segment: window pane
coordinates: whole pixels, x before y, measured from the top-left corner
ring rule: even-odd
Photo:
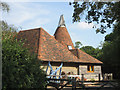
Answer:
[[[94,66],[90,65],[88,65],[87,70],[90,71],[94,71]]]
[[[68,49],[71,50],[72,48],[72,46],[68,46]]]
[[[88,64],[87,70],[90,71],[90,66]]]

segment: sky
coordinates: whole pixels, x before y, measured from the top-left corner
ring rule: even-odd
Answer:
[[[88,24],[83,21],[75,23],[72,22],[72,17],[73,11],[74,11],[72,6],[70,6],[68,2],[7,2],[10,6],[10,11],[9,13],[3,12],[2,15],[2,20],[6,21],[8,24],[15,25],[17,28],[18,26],[18,33],[21,30],[25,30],[37,28],[41,27],[45,30],[51,35],[55,35],[54,34],[58,26],[58,24],[60,16],[61,15],[63,14],[64,16],[66,27],[70,35],[73,42],[74,44],[76,41],[80,41],[83,45],[84,46],[94,46],[92,47],[97,48],[100,44],[101,41],[104,41],[104,38],[106,34],[111,33],[109,32],[108,32],[104,34],[99,34],[101,33],[96,34],[95,29],[94,29],[91,27],[95,24],[94,23]]]

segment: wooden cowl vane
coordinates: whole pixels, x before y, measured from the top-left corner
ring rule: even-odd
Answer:
[[[63,15],[61,15],[60,18],[59,22],[58,27],[56,30],[55,34],[54,35],[56,40],[62,44],[67,48],[70,49],[74,49],[74,45],[73,44],[70,36],[65,25],[65,23]]]

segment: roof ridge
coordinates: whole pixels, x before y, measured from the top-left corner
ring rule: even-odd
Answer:
[[[39,40],[38,43],[39,41],[38,47],[38,58],[39,56],[40,58],[41,52],[39,52],[40,51],[41,51],[41,46],[42,40],[41,42],[42,34],[41,36],[42,32],[43,31],[49,35],[52,36],[50,34],[41,27],[37,29],[39,29]]]
[[[41,49],[40,44],[40,40],[41,42],[40,38],[41,34],[40,36],[41,29],[40,31],[41,28],[39,28],[39,34],[38,38],[39,36],[38,41],[38,49],[37,58],[40,54],[39,50]]]
[[[24,30],[20,30],[19,32],[23,32],[33,30],[43,28],[41,27],[37,28],[31,29]]]

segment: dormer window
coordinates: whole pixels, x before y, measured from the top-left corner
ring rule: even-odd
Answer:
[[[72,46],[68,45],[68,49],[71,50],[72,48]]]

